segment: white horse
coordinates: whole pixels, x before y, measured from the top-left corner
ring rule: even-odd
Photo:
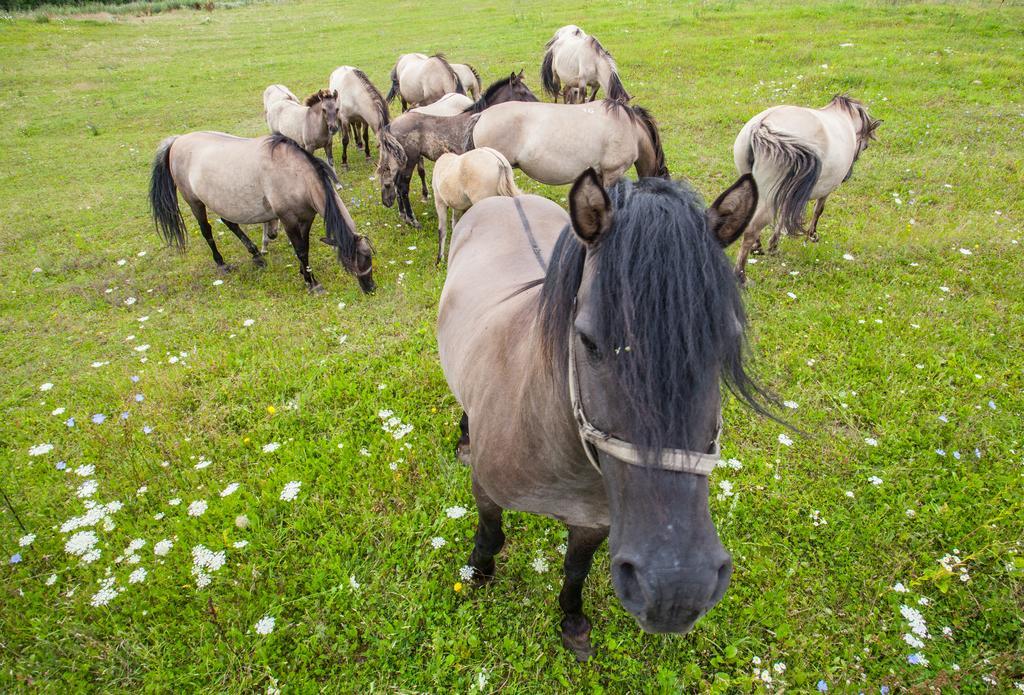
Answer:
[[[761,194],[755,214],[745,231],[735,270],[741,281],[745,281],[745,265],[750,252],[759,248],[760,233],[766,225],[775,221],[775,229],[769,243],[769,251],[775,251],[783,231],[793,234],[804,232],[803,219],[808,201],[817,200],[810,230],[805,233],[812,242],[819,241],[816,228],[828,196],[852,175],[853,164],[875,136],[875,131],[882,121],[871,118],[863,104],[844,95],[836,95],[826,107],[819,109],[791,106],[776,106],[763,111],[745,124],[734,144],[734,162],[740,174],[752,173]]]
[[[438,249],[436,264],[440,263],[443,256],[447,233],[448,208],[452,209],[452,227],[457,224],[463,213],[482,199],[495,196],[513,197],[522,194],[516,185],[512,168],[505,156],[492,148],[481,147],[459,155],[448,153],[442,154],[435,162],[432,178],[432,184],[438,221]]]
[[[464,94],[454,93],[445,94],[445,95],[432,104],[411,109],[412,112],[422,113],[427,115],[438,116],[454,116],[463,112],[474,104],[474,100]]]
[[[464,94],[465,90],[458,76],[441,53],[430,56],[418,53],[400,55],[391,73],[392,85],[385,99],[390,103],[396,96],[400,97],[403,113],[411,106],[420,106],[433,103],[447,93],[454,92]]]
[[[358,127],[363,127],[362,137],[356,137],[357,149],[361,139],[367,160],[371,158],[368,137],[371,128],[379,141],[381,128],[390,122],[388,106],[380,92],[372,83],[363,71],[351,66],[342,66],[335,69],[330,76],[329,88],[338,94],[337,117],[342,136],[342,164],[347,169],[347,150],[350,126],[358,134]]]
[[[594,101],[599,88],[604,90],[606,98],[628,102],[630,96],[626,92],[618,75],[617,66],[613,58],[595,37],[588,35],[576,25],[568,25],[559,29],[547,44],[541,71],[542,82],[546,91],[557,100],[560,93],[566,103],[581,103],[587,101],[587,87],[593,87],[588,101]]]
[[[481,87],[480,75],[473,65],[466,64],[450,63],[451,67],[458,77],[467,95],[471,95],[474,101],[479,98]]]
[[[280,99],[271,103],[267,111],[267,123],[272,133],[279,133],[294,140],[309,153],[321,148],[325,149],[328,163],[334,171],[332,139],[338,127],[337,110],[338,93],[332,90],[320,90],[307,98],[303,104],[286,99]]]

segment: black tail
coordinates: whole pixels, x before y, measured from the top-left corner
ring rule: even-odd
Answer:
[[[643,176],[648,175],[667,179],[670,175],[667,167],[662,143],[660,137],[660,132],[657,123],[652,115],[645,108],[638,106],[624,107],[630,109],[636,117],[640,119],[646,130],[651,141],[656,157],[654,172],[650,174],[639,174]]]
[[[467,94],[465,88],[457,74],[452,71],[453,76],[455,81],[455,93],[463,95]]]
[[[390,104],[399,93],[399,82],[397,70],[397,63],[396,66],[392,69],[390,77],[391,77],[391,87],[386,97],[386,102]]]
[[[339,181],[335,173],[326,162],[312,155],[291,139],[278,133],[270,136],[271,153],[280,146],[291,148],[302,154],[312,167],[324,190],[323,214],[326,236],[337,251],[339,260],[346,269],[353,271],[356,267],[357,237],[354,230],[350,228],[341,212],[339,204],[340,200],[333,185]]]
[[[187,241],[187,231],[180,211],[176,186],[170,171],[170,149],[176,137],[171,137],[162,142],[159,147],[153,162],[149,194],[150,207],[158,231],[168,245],[174,245],[181,249],[185,248]]]
[[[779,167],[780,174],[771,194],[777,221],[789,234],[806,233],[804,226],[804,213],[821,171],[821,158],[812,148],[790,136],[774,132],[763,123],[753,131],[751,138],[754,166],[760,161],[771,160]]]
[[[606,97],[613,100],[627,102],[631,99],[630,95],[626,92],[617,72],[612,71],[610,78]]]
[[[553,52],[549,49],[545,54],[542,65],[541,72],[541,80],[545,91],[550,95],[557,99],[561,89],[560,82],[553,69]]]

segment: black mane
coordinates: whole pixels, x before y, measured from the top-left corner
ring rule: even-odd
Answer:
[[[500,79],[491,84],[484,92],[479,99],[469,106],[464,109],[462,113],[480,113],[489,106],[491,101],[499,91],[512,83],[512,77]]]
[[[388,125],[390,121],[390,116],[387,104],[383,96],[362,70],[355,68],[352,73],[358,78],[373,101],[381,121],[381,125]]]
[[[724,252],[706,226],[703,201],[688,185],[648,177],[635,183],[622,179],[608,191],[613,207],[612,227],[596,246],[594,283],[590,290],[594,299],[595,340],[604,352],[623,349],[613,361],[616,379],[627,401],[621,407],[629,413],[628,431],[621,434],[647,454],[678,445],[679,427],[684,448],[701,451],[707,444],[708,400],[722,382],[745,403],[763,414],[769,397],[746,372],[745,314],[738,285]],[[587,250],[570,228],[562,232],[552,253],[540,296],[539,317],[546,355],[555,374],[564,376],[575,301],[582,277]]]

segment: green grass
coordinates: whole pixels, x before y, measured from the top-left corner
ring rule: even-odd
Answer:
[[[22,531],[7,506],[0,508],[0,690],[265,691],[467,691],[486,673],[486,692],[758,692],[752,658],[788,666],[774,686],[805,693],[823,679],[833,691],[1005,692],[1024,679],[1024,557],[1022,240],[1024,11],[1019,3],[951,4],[756,2],[484,2],[454,11],[433,3],[295,3],[262,5],[211,14],[187,11],[120,23],[0,21],[0,350],[3,354],[0,482],[35,542],[19,548]],[[366,298],[320,244],[312,262],[329,295],[307,296],[286,241],[277,240],[262,272],[246,262],[222,284],[194,223],[191,247],[183,257],[160,246],[145,207],[150,158],[163,136],[199,129],[262,134],[262,88],[275,81],[309,94],[340,64],[360,65],[382,87],[398,52],[439,50],[478,67],[487,81],[524,67],[535,91],[543,42],[570,21],[597,35],[618,59],[626,87],[660,119],[670,168],[711,198],[735,179],[730,146],[743,121],[772,103],[819,105],[841,90],[863,99],[885,123],[850,180],[829,201],[817,246],[793,239],[749,269],[748,303],[757,370],[781,398],[800,404],[788,417],[807,434],[783,447],[779,427],[727,402],[724,447],[743,467],[713,475],[734,484],[734,497],[712,501],[714,519],[737,568],[727,597],[686,637],[645,636],[613,597],[606,551],[600,552],[585,593],[598,655],[580,666],[558,644],[561,525],[538,517],[509,512],[498,580],[486,588],[453,591],[475,525],[468,473],[451,456],[459,413],[437,363],[434,322],[444,271],[434,269],[433,205],[414,201],[425,230],[399,228],[395,211],[381,208],[370,165],[356,156],[341,195],[377,248],[378,294]],[[98,480],[98,502],[122,501],[113,530],[96,529],[102,555],[87,566],[65,552],[61,523],[85,510],[75,491],[86,479]],[[901,603],[921,609],[931,635],[922,650],[930,665],[909,665]],[[228,554],[209,587],[196,590],[190,549],[199,544]],[[146,582],[129,586],[130,565],[114,561],[136,537]],[[102,609],[89,604],[108,568],[124,592]],[[381,408],[416,428],[399,442],[381,430]],[[228,261],[244,261],[245,251],[219,223],[217,239]],[[957,549],[971,581],[944,572],[937,560]],[[266,614],[278,621],[271,636],[256,636],[253,625]],[[520,185],[562,201],[565,190],[541,188],[518,176]],[[278,499],[285,483],[303,482],[297,501]],[[202,498],[210,508],[196,519],[184,509]],[[175,539],[166,558],[153,556],[155,543]],[[94,465],[89,478],[55,468]],[[461,520],[445,516],[454,504],[471,509]],[[553,568],[540,575],[530,565],[539,555]],[[27,455],[40,442],[55,446],[44,456]],[[241,487],[226,499],[217,493],[233,481]]]

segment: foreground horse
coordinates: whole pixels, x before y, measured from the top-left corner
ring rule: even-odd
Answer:
[[[668,172],[657,123],[645,109],[606,99],[601,102],[578,105],[515,102],[498,105],[484,111],[473,128],[468,148],[486,146],[502,152],[510,162],[536,181],[552,185],[569,184],[590,167],[598,172],[607,187],[635,164],[639,177],[668,177]]]
[[[452,92],[464,94],[465,90],[455,71],[442,54],[430,56],[418,53],[400,55],[391,73],[391,87],[386,98],[389,103],[399,95],[403,112],[411,106],[427,105]]]
[[[472,99],[475,100],[479,98],[481,89],[481,81],[480,76],[476,68],[468,64],[450,63],[451,67],[458,77],[467,95],[471,95]]]
[[[742,232],[756,205],[758,191],[750,176],[743,176],[706,211],[694,192],[662,179],[623,180],[605,192],[595,171],[584,172],[569,194],[571,216],[550,200],[535,196],[487,199],[470,209],[454,231],[438,322],[438,349],[447,382],[464,410],[460,450],[470,462],[479,520],[469,564],[480,581],[495,575],[495,556],[503,546],[502,509],[515,509],[557,518],[569,527],[560,600],[562,643],[582,660],[590,656],[590,622],[583,612],[582,589],[596,549],[609,536],[613,585],[622,604],[648,632],[685,632],[725,594],[732,567],[710,517],[708,475],[718,458],[721,381],[756,409],[760,391],[744,371],[744,313],[739,290],[722,249]]]
[[[452,221],[453,227],[465,211],[483,199],[495,196],[516,196],[522,193],[516,186],[512,168],[506,158],[499,152],[490,148],[479,148],[460,155],[446,153],[437,158],[432,175],[432,185],[438,221],[438,250],[435,264],[440,264],[444,251],[445,241],[447,236],[448,210],[452,209]]]
[[[220,269],[229,270],[216,246],[206,212],[213,211],[245,246],[258,266],[267,264],[261,254],[239,225],[281,220],[299,261],[299,271],[310,292],[318,293],[324,290],[313,275],[308,262],[309,231],[316,214],[323,217],[327,236],[336,248],[343,267],[357,278],[363,292],[368,293],[375,289],[372,273],[372,248],[366,238],[355,233],[355,225],[334,187],[336,178],[332,170],[293,141],[279,134],[250,139],[214,132],[195,132],[169,138],[161,143],[153,163],[149,196],[151,209],[159,231],[168,244],[185,248],[187,231],[179,207],[177,195],[179,191],[190,207]]]
[[[593,87],[589,101],[594,101],[599,88],[604,90],[606,98],[626,102],[631,98],[625,90],[619,77],[616,63],[610,54],[595,37],[588,35],[575,25],[570,25],[560,28],[546,46],[540,75],[546,92],[553,96],[556,102],[561,94],[565,103],[581,103],[587,101],[587,87]]]
[[[334,170],[332,139],[338,128],[337,111],[338,92],[331,90],[319,90],[300,104],[288,99],[278,99],[270,104],[266,112],[266,120],[272,133],[278,133],[295,141],[309,153],[321,148],[325,150],[328,163]]]
[[[398,197],[400,217],[403,221],[419,229],[409,198],[409,186],[413,171],[418,169],[424,200],[428,197],[422,158],[435,160],[446,152],[461,154],[466,150],[472,127],[478,114],[493,106],[513,101],[537,102],[537,98],[524,82],[521,71],[517,76],[514,72],[506,79],[498,80],[488,88],[481,98],[454,116],[434,116],[414,110],[400,116],[384,131],[393,142],[387,143],[383,140],[377,174],[381,187],[383,204],[389,208]]]
[[[828,196],[852,175],[852,166],[875,137],[875,131],[882,121],[871,118],[863,104],[844,95],[836,95],[826,107],[819,109],[790,106],[776,106],[763,111],[745,124],[734,144],[734,160],[740,174],[751,173],[763,195],[756,213],[744,235],[735,270],[740,279],[745,281],[745,265],[749,253],[760,247],[760,233],[766,225],[775,221],[775,228],[769,243],[769,251],[775,252],[783,230],[793,234],[804,232],[803,219],[808,201],[817,200],[810,229],[805,233],[812,242],[818,241],[817,225]]]
[[[357,151],[362,144],[367,161],[371,158],[368,134],[370,128],[379,139],[380,129],[390,122],[390,115],[386,101],[364,72],[351,66],[342,66],[335,69],[330,75],[329,86],[338,96],[337,105],[337,117],[342,136],[342,165],[348,170],[347,153],[350,128],[356,134]],[[363,130],[360,138],[358,130],[361,126]]]

